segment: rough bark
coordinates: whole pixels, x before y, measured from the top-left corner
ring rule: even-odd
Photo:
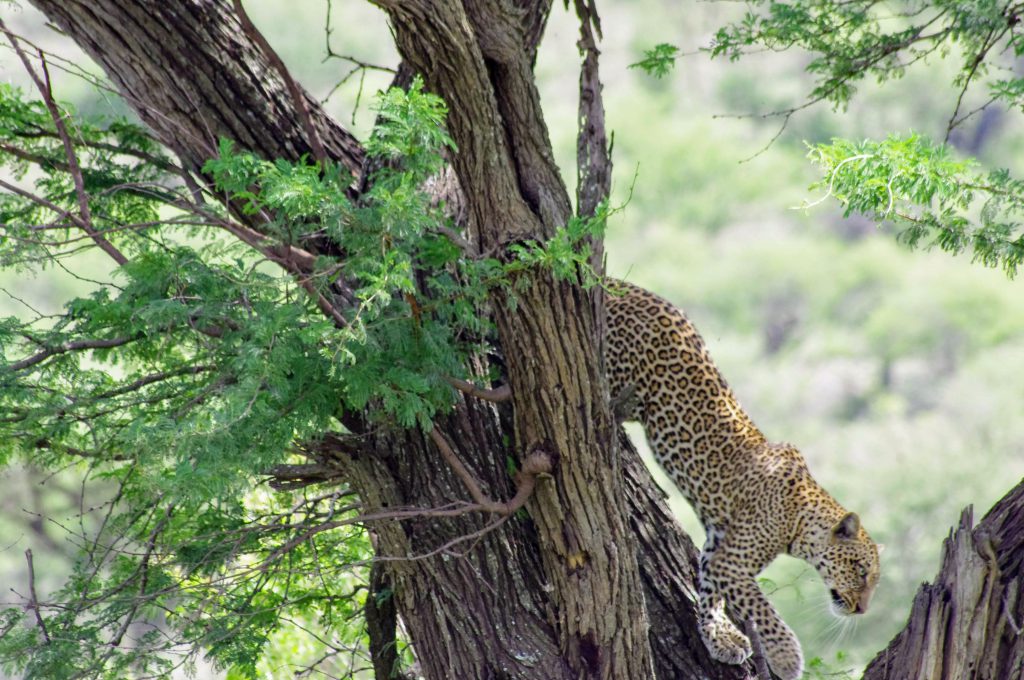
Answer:
[[[484,529],[493,518],[476,515],[372,523],[380,563],[386,565],[397,608],[413,641],[423,674],[429,678],[577,678],[594,668],[606,677],[641,678],[650,675],[646,636],[658,650],[656,671],[659,678],[740,678],[742,670],[711,663],[694,630],[691,586],[693,547],[668,514],[659,492],[632,449],[615,450],[600,373],[592,359],[599,355],[587,296],[563,283],[539,276],[515,310],[499,304],[515,392],[514,417],[473,399],[460,404],[453,415],[438,423],[491,498],[508,499],[513,492],[504,460],[538,443],[560,455],[557,471],[530,509],[537,523],[516,518],[470,541],[451,542]],[[128,102],[161,139],[195,169],[210,155],[213,140],[224,135],[263,156],[294,160],[311,149],[283,82],[258,49],[246,39],[224,0],[31,0],[100,63]],[[503,55],[499,31],[484,57],[477,42],[464,43],[478,50],[466,66],[489,95],[475,103],[445,87],[462,153],[455,161],[461,177],[473,178],[467,209],[479,244],[497,249],[513,239],[545,237],[568,217],[570,205],[551,157],[530,70],[550,2],[524,2],[506,17],[520,21],[519,54]],[[374,430],[355,445],[325,444],[324,460],[341,470],[368,508],[432,507],[467,498],[463,485],[419,433]],[[359,175],[362,148],[310,100],[313,119],[329,155]],[[444,64],[452,44],[420,38],[421,48]],[[644,624],[642,592],[655,615],[649,631]],[[405,31],[412,41],[419,27],[414,21]],[[491,4],[480,4],[473,11],[490,11]],[[505,446],[514,430],[516,447]]]
[[[514,517],[492,531],[485,531],[496,517],[473,514],[454,518],[423,517],[399,522],[389,520],[370,523],[368,528],[374,535],[378,559],[387,566],[398,610],[412,639],[421,669],[427,678],[509,678],[551,680],[570,677],[547,618],[547,597],[530,523]],[[468,498],[461,482],[419,432],[380,432],[355,450],[340,446],[328,452],[370,511],[438,507]],[[491,407],[471,401],[462,405],[456,415],[437,423],[448,434],[454,449],[492,498],[509,499],[514,493],[505,470],[505,449],[498,440],[497,422]]]
[[[1024,676],[1024,609],[1024,484],[1023,480],[991,509],[977,526],[973,526],[973,511],[970,506],[962,512],[959,524],[944,542],[941,568],[935,582],[922,585],[915,597],[907,625],[871,663],[866,670],[863,680],[1018,680]]]
[[[370,655],[373,664],[374,676],[381,680],[393,680],[406,677],[401,674],[399,664],[398,641],[398,614],[388,573],[382,562],[376,562],[371,567],[367,596],[365,601],[364,612]]]
[[[651,677],[653,669],[633,535],[628,528],[614,425],[610,416],[606,383],[599,366],[600,340],[589,295],[580,288],[556,280],[550,272],[540,269],[525,274],[514,300],[498,294],[493,305],[513,397],[515,441],[520,454],[541,449],[554,458],[553,483],[539,486],[530,504],[551,597],[558,644],[575,675],[596,678]],[[520,12],[497,0],[467,3],[380,1],[392,20],[400,53],[450,105],[449,130],[459,147],[453,163],[466,199],[472,231],[481,247],[502,257],[509,243],[550,238],[571,216],[571,203],[554,161],[532,73],[532,56],[522,48],[524,38]]]

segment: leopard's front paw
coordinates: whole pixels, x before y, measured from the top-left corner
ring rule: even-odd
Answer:
[[[705,619],[701,621],[700,630],[702,638],[712,657],[721,662],[731,664],[740,664],[752,655],[751,643],[747,637],[729,620],[723,616]]]
[[[803,676],[803,662],[802,653],[798,645],[794,648],[786,646],[776,649],[771,649],[767,650],[768,663],[773,673],[783,680],[797,680]]]

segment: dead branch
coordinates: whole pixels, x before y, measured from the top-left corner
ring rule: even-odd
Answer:
[[[293,490],[316,484],[340,481],[342,476],[340,471],[326,465],[318,464],[280,464],[272,467],[265,473],[273,477],[269,481],[269,486],[276,490]]]
[[[768,667],[767,660],[763,644],[755,622],[752,620],[747,620],[744,627],[744,631],[750,641],[753,652],[752,659],[757,675],[758,680],[771,680],[771,676]]]
[[[471,396],[496,403],[502,403],[510,400],[512,395],[510,386],[507,383],[496,388],[488,389],[478,387],[470,382],[452,377],[445,377],[446,382],[459,391]]]
[[[580,38],[578,46],[584,58],[580,73],[577,146],[577,211],[582,216],[593,216],[601,202],[607,199],[611,187],[612,164],[605,124],[605,115],[599,71],[599,52],[596,41],[601,37],[600,20],[593,0],[575,0],[575,8],[580,24]],[[599,275],[603,272],[603,240],[598,237],[593,239],[593,252],[590,264]]]

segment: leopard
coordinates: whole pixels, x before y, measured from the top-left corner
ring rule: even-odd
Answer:
[[[871,539],[856,513],[848,511],[814,480],[800,451],[791,444],[769,442],[742,408],[708,352],[706,344],[684,312],[661,297],[629,282],[610,280],[606,284],[606,328],[604,357],[612,399],[626,405],[621,419],[640,421],[655,459],[695,511],[707,535],[699,556],[696,585],[699,633],[712,658],[728,664],[741,664],[753,654],[750,637],[740,629],[753,623],[771,671],[782,680],[801,678],[804,664],[800,642],[762,592],[755,577],[781,553],[805,560],[816,570],[829,592],[831,612],[839,617],[865,613],[880,578],[880,546]]]

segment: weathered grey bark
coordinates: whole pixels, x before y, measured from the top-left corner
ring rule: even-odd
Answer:
[[[553,481],[543,483],[530,512],[536,523],[516,518],[475,540],[456,543],[432,558],[418,558],[484,528],[493,519],[481,516],[375,523],[371,526],[380,559],[387,567],[398,609],[413,640],[420,665],[427,678],[576,678],[585,675],[635,679],[651,675],[647,636],[656,649],[657,678],[741,678],[743,670],[711,663],[694,630],[690,573],[694,547],[670,518],[650,477],[630,447],[617,452],[596,356],[600,356],[588,297],[573,287],[536,275],[516,310],[499,304],[502,333],[516,395],[513,414],[499,414],[491,405],[470,399],[439,424],[491,498],[508,499],[514,492],[505,469],[505,459],[539,444],[560,456]],[[193,169],[211,154],[212,141],[224,135],[263,156],[293,159],[310,150],[286,88],[259,50],[245,39],[225,0],[31,0],[99,62],[145,123]],[[549,3],[541,1],[507,13],[504,21],[520,20],[516,43],[502,42],[503,31],[466,35],[467,42],[432,42],[413,20],[400,31],[424,70],[452,59],[448,49],[460,43],[473,53],[459,67],[474,75],[477,91],[459,93],[459,78],[436,88],[450,100],[453,129],[463,151],[455,161],[461,177],[472,179],[467,207],[480,245],[499,249],[513,239],[546,237],[569,217],[570,205],[551,157],[530,68]],[[324,459],[338,466],[369,508],[434,507],[467,497],[462,484],[419,433],[372,430],[356,446],[326,440]],[[363,153],[348,133],[310,102],[314,121],[329,155],[358,174]],[[460,31],[480,28],[499,3],[471,3],[476,23],[460,24]],[[642,596],[657,614],[646,629]],[[515,447],[504,445],[515,431]]]
[[[991,509],[977,526],[973,526],[973,511],[970,506],[963,511],[958,526],[944,542],[942,564],[935,582],[921,586],[914,600],[907,626],[868,666],[863,680],[1020,680],[1024,674],[1024,486],[1023,480]]]

